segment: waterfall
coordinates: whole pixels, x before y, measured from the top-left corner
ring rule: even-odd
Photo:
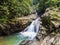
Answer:
[[[32,21],[32,22],[26,29],[25,27],[25,31],[19,33],[21,33],[21,35],[23,35],[25,37],[27,37],[31,40],[35,38],[39,30],[40,26],[40,18],[39,16],[36,20]]]

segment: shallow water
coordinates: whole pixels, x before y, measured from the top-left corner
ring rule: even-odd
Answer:
[[[22,36],[21,34],[20,36],[20,33],[16,34],[7,36],[0,36],[0,45],[17,45],[22,41],[27,39],[27,38]]]

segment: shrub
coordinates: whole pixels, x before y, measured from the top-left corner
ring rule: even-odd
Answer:
[[[5,23],[9,20],[17,16],[27,15],[31,13],[32,0],[27,1],[29,0],[0,0],[0,23],[3,22]]]
[[[53,7],[60,7],[60,0],[38,0],[38,10],[37,8],[38,15],[41,15],[45,12],[46,8]]]

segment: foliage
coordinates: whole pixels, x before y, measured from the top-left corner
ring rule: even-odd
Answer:
[[[13,18],[17,16],[27,15],[31,13],[32,0],[27,1],[29,0],[0,0],[0,22],[4,22],[4,23],[8,21],[8,20]]]
[[[42,13],[43,12],[44,13],[47,8],[49,8],[49,7],[60,7],[60,0],[38,0],[38,9],[37,9],[39,13]],[[44,11],[44,12],[43,12]]]

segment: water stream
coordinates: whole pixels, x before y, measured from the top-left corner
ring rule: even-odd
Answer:
[[[39,30],[40,24],[40,20],[39,22],[40,18],[35,19],[37,20],[32,21],[32,22],[27,28],[26,27],[24,31],[11,35],[7,36],[1,36],[0,39],[0,45],[19,45],[17,44],[24,40],[28,40],[26,39],[30,40],[34,39],[36,36]]]
[[[30,26],[28,26],[25,30],[27,31],[20,32],[22,36],[23,34],[24,37],[28,37],[30,39],[28,40],[32,40],[33,39],[33,37],[34,39],[37,34],[39,30],[40,24],[40,20],[39,22],[40,18],[38,18],[32,22]]]

